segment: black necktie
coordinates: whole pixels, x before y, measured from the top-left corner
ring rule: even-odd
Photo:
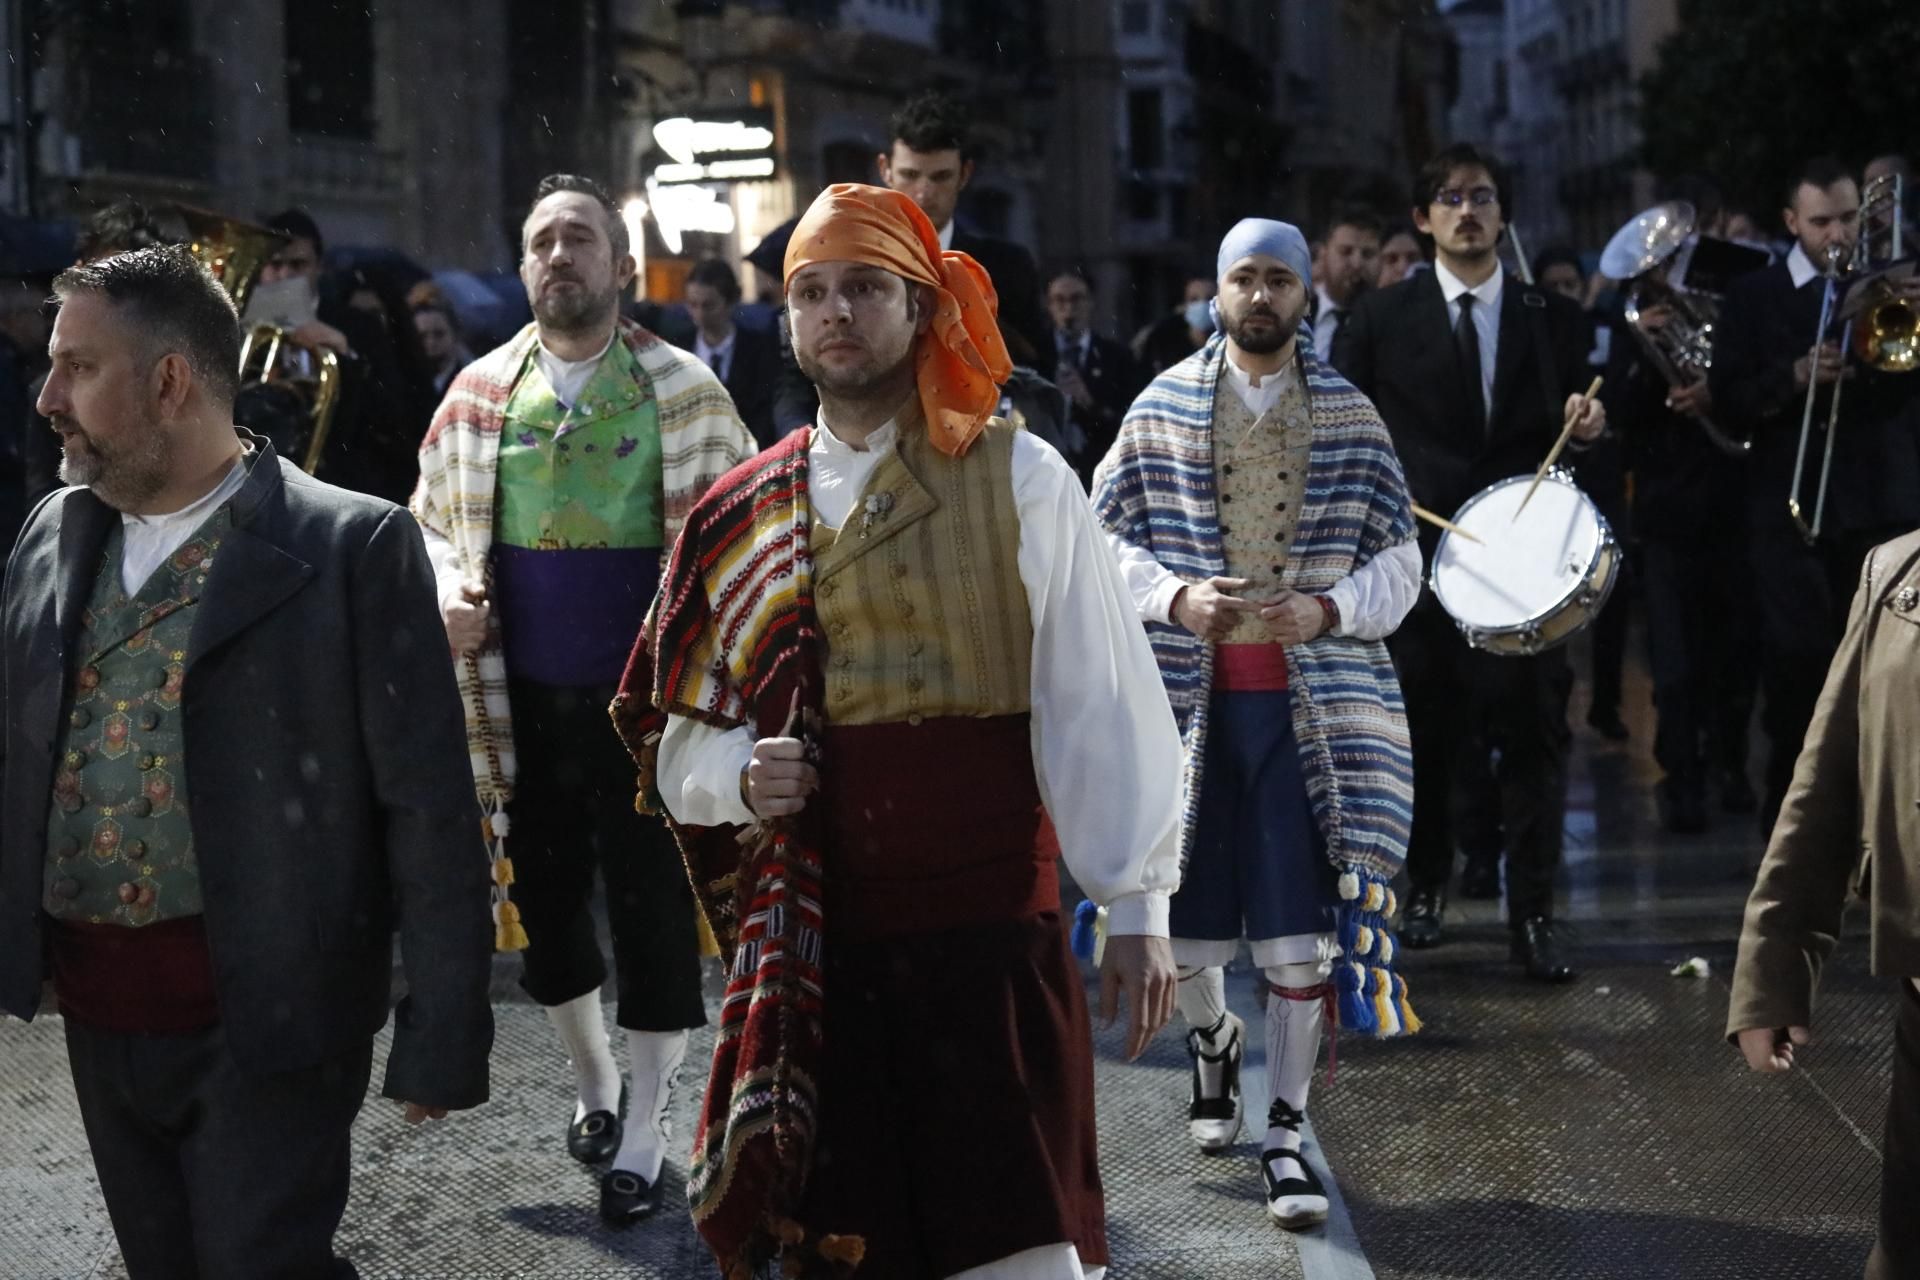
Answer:
[[[1487,426],[1487,408],[1483,386],[1481,349],[1477,328],[1473,318],[1473,305],[1477,299],[1470,293],[1463,293],[1458,297],[1459,315],[1453,332],[1462,374],[1466,384],[1471,420],[1477,432],[1484,432]]]

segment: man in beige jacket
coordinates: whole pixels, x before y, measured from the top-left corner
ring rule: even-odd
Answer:
[[[1775,1073],[1791,1069],[1798,1050],[1809,1044],[1813,991],[1823,964],[1835,947],[1850,892],[1869,899],[1871,911],[1871,963],[1874,974],[1903,980],[1898,984],[1892,1090],[1885,1131],[1880,1238],[1866,1269],[1868,1280],[1920,1275],[1920,1221],[1910,1211],[1920,1186],[1920,913],[1920,725],[1915,722],[1915,676],[1920,673],[1920,532],[1880,545],[1868,556],[1841,646],[1832,663],[1768,849],[1746,909],[1727,1030],[1755,1071]]]

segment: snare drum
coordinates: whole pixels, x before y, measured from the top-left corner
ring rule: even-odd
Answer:
[[[1455,525],[1481,539],[1479,544],[1445,531],[1437,547],[1429,583],[1443,609],[1454,619],[1470,646],[1501,655],[1532,655],[1563,644],[1597,618],[1617,579],[1621,552],[1604,517],[1565,472],[1549,471],[1516,521],[1515,514],[1534,479],[1528,474],[1496,482],[1469,500],[1453,518]]]

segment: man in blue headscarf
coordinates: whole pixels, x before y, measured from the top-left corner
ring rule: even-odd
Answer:
[[[1238,1079],[1245,1025],[1226,1008],[1223,969],[1245,937],[1270,988],[1266,1019],[1270,1094],[1261,1163],[1268,1212],[1289,1229],[1324,1221],[1328,1199],[1299,1150],[1308,1089],[1329,1007],[1349,1029],[1386,1035],[1418,1029],[1392,964],[1390,881],[1403,859],[1411,814],[1411,757],[1398,682],[1382,642],[1416,601],[1421,567],[1408,494],[1386,430],[1370,403],[1322,362],[1306,325],[1311,261],[1305,237],[1288,223],[1247,218],[1230,231],[1218,253],[1217,332],[1199,352],[1160,374],[1135,402],[1094,478],[1094,498],[1152,641],[1186,746],[1182,885],[1171,903],[1171,930],[1192,1069],[1189,1135],[1205,1151],[1230,1147],[1242,1126]]]

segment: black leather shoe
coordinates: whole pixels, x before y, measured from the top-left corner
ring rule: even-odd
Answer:
[[[1629,731],[1616,709],[1605,709],[1596,707],[1590,711],[1587,717],[1587,724],[1608,741],[1623,742],[1629,739]]]
[[[599,1163],[610,1159],[619,1148],[623,1135],[622,1119],[627,1107],[627,1087],[623,1083],[618,1113],[601,1110],[587,1113],[567,1128],[567,1147],[570,1155],[579,1162],[588,1164]]]
[[[1668,776],[1659,783],[1656,793],[1656,804],[1663,827],[1670,832],[1678,834],[1698,834],[1707,830],[1709,824],[1703,790],[1697,782],[1687,782]]]
[[[1438,946],[1442,940],[1442,917],[1445,901],[1443,893],[1437,890],[1416,888],[1412,890],[1402,914],[1400,940],[1403,946],[1413,949],[1424,949]]]
[[[1572,983],[1577,977],[1576,971],[1561,958],[1555,939],[1553,922],[1542,916],[1532,916],[1521,921],[1513,930],[1512,958],[1523,964],[1528,977],[1533,980],[1556,984]]]
[[[622,1227],[652,1214],[658,1206],[655,1187],[638,1174],[615,1169],[605,1174],[601,1182],[599,1211],[601,1219],[609,1226]]]
[[[1722,810],[1730,814],[1747,814],[1755,812],[1758,806],[1758,798],[1744,771],[1730,771],[1721,779],[1720,796]]]
[[[1489,855],[1472,855],[1467,858],[1461,874],[1459,892],[1461,897],[1470,900],[1496,900],[1500,895],[1500,855],[1496,853]]]

